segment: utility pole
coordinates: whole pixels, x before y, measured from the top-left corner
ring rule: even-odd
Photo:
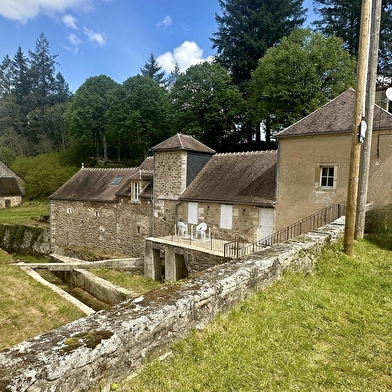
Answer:
[[[344,237],[344,250],[347,255],[352,256],[353,252],[357,202],[359,175],[359,168],[361,145],[359,137],[363,113],[365,90],[365,82],[367,70],[367,63],[369,40],[369,28],[370,18],[371,0],[363,0],[362,4],[360,34],[356,82],[356,91],[354,105],[351,145],[349,176],[346,209],[346,217]]]
[[[365,112],[365,120],[367,124],[367,130],[363,144],[361,154],[358,197],[357,218],[355,228],[355,239],[363,238],[364,234],[365,226],[366,210],[369,174],[370,162],[370,157],[372,141],[373,123],[375,98],[379,43],[380,27],[382,4],[382,0],[373,0],[371,15],[370,43],[369,60],[369,66],[367,78]]]

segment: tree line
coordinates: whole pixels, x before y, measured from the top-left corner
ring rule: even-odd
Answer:
[[[17,156],[28,156],[67,148],[67,133],[64,125],[63,116],[65,112],[67,103],[71,96],[69,87],[61,73],[56,71],[56,55],[51,55],[49,43],[44,34],[40,34],[34,50],[29,50],[27,57],[20,46],[13,57],[5,56],[0,65],[0,159],[6,162],[10,162]]]
[[[147,155],[150,147],[178,132],[192,134],[201,141],[220,152],[274,148],[273,134],[303,117],[355,84],[356,60],[359,36],[361,0],[314,0],[314,10],[320,18],[313,23],[311,28],[303,28],[306,12],[302,0],[283,0],[276,2],[265,0],[219,0],[221,12],[216,18],[218,28],[211,38],[212,46],[217,53],[213,63],[204,62],[193,66],[181,73],[177,65],[167,77],[152,53],[138,75],[130,77],[121,84],[105,75],[91,76],[72,95],[61,73],[56,71],[56,55],[51,55],[48,41],[43,33],[37,40],[35,49],[26,56],[20,46],[13,58],[5,56],[0,66],[0,159],[8,163],[20,156],[29,156],[56,151],[67,151],[72,162],[88,161],[92,164],[111,161],[135,166]],[[379,74],[390,75],[392,0],[384,0],[380,43]]]

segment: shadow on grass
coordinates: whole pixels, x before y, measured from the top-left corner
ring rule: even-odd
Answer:
[[[385,250],[392,250],[392,204],[386,206],[374,208],[367,213],[366,220],[366,238],[375,245]]]

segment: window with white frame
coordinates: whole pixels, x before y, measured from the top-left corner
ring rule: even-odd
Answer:
[[[227,229],[232,229],[233,205],[221,205],[220,224],[220,228]]]
[[[189,202],[188,205],[188,223],[191,224],[198,224],[198,203],[196,202]]]
[[[335,172],[335,167],[333,166],[321,166],[320,169],[320,187],[323,188],[330,188],[330,189],[334,188]]]
[[[134,200],[140,200],[140,191],[141,185],[140,187],[140,182],[134,182]]]

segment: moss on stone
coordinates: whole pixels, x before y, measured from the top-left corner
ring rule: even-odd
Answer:
[[[64,346],[61,351],[64,355],[72,352],[76,350],[81,347],[86,347],[90,349],[94,349],[96,347],[104,340],[108,340],[113,336],[113,332],[109,331],[92,331],[88,332],[80,333],[72,337],[68,338],[64,340]]]

